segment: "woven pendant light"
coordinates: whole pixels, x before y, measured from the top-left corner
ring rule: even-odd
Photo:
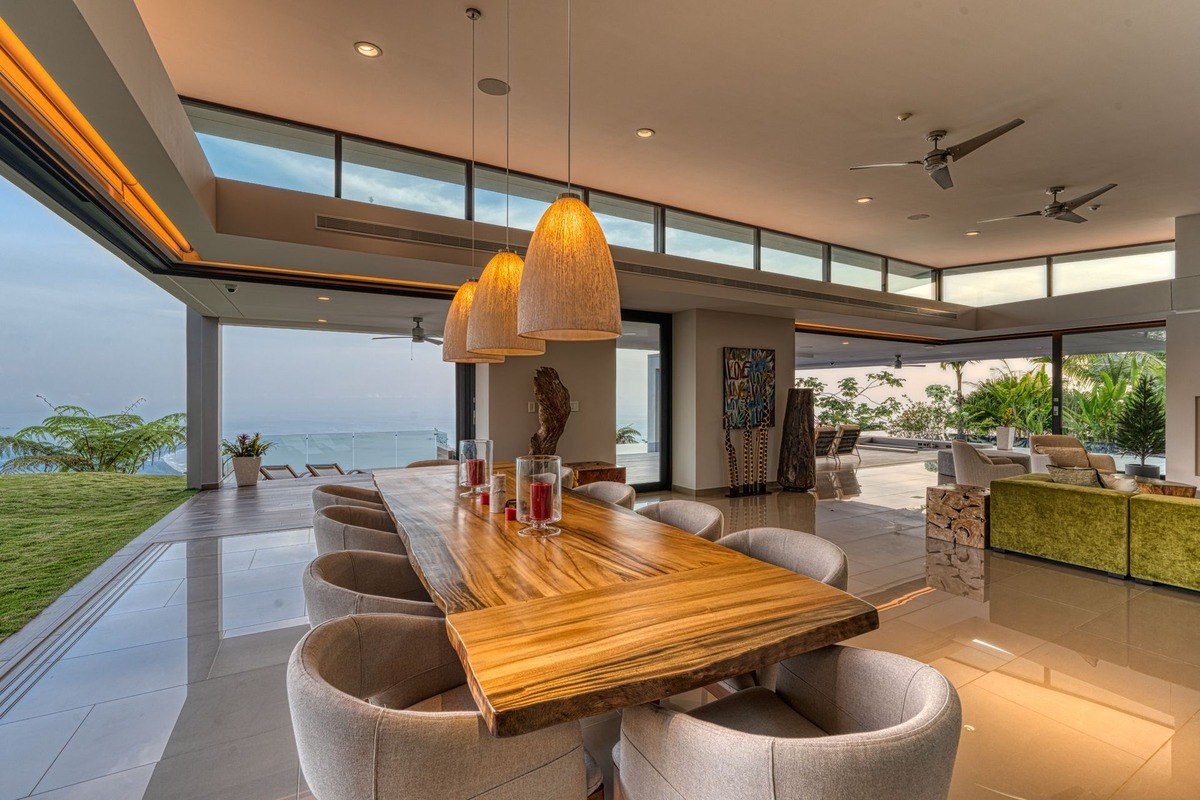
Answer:
[[[507,356],[538,355],[545,352],[544,340],[524,337],[517,333],[518,298],[524,264],[520,256],[510,250],[505,250],[496,254],[485,267],[474,296],[467,331],[467,349],[476,354]]]
[[[518,304],[518,333],[526,337],[549,340],[578,341],[612,339],[621,335],[620,300],[612,255],[600,224],[590,209],[571,189],[571,132],[573,81],[571,50],[571,0],[567,0],[567,61],[568,75],[567,134],[567,190],[545,212],[537,224],[527,251]]]
[[[560,196],[546,211],[536,226],[526,256],[519,297],[517,330],[522,336],[548,340],[577,341],[611,339],[621,335],[620,300],[612,255],[598,220],[579,197],[568,193]]]
[[[442,352],[443,361],[466,364],[498,364],[504,361],[504,357],[483,355],[470,352],[467,346],[468,321],[479,282],[473,279],[461,285],[452,300],[444,328]]]

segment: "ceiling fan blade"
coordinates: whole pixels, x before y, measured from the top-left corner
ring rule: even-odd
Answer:
[[[439,346],[443,345],[443,340],[439,338],[427,336],[423,341]]]
[[[915,165],[921,165],[922,161],[910,161],[908,162],[903,162],[881,163],[854,166],[849,169],[854,170],[858,170],[876,168],[880,168],[899,167]]]
[[[1067,209],[1071,211],[1086,203],[1104,193],[1118,186],[1110,183],[1098,189],[1068,201],[1064,204]]]
[[[948,168],[942,167],[931,172],[930,177],[943,189],[948,189],[952,188],[954,184]]]
[[[979,224],[1015,219],[1024,217],[1039,216],[1041,215],[1041,211],[1035,211],[1014,215],[989,219],[979,221]]]
[[[1076,223],[1082,223],[1087,221],[1087,219],[1071,211],[1070,211],[1057,215],[1054,219]]]
[[[403,339],[410,339],[413,337],[409,335],[397,335],[393,336],[382,336],[372,337],[373,340]]]
[[[955,160],[959,160],[975,150],[1024,123],[1023,119],[1018,118],[959,144],[946,148],[948,155]]]

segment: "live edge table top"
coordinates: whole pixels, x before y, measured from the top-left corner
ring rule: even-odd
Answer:
[[[523,524],[508,521],[474,501],[461,498],[454,466],[376,471],[375,481],[393,518],[400,524],[413,565],[435,603],[446,613],[449,636],[464,665],[470,689],[493,735],[514,735],[671,695],[733,676],[872,630],[879,625],[874,607],[844,592],[614,506],[564,492],[561,535],[540,540],[517,535]]]

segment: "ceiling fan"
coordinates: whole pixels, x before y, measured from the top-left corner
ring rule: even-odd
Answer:
[[[421,324],[423,317],[416,316],[412,318],[415,326],[411,330],[411,335],[399,335],[381,336],[373,337],[373,340],[400,339],[410,339],[415,343],[421,343],[425,342],[440,346],[443,342],[441,338],[427,335]]]
[[[1024,120],[1018,118],[957,145],[941,148],[938,142],[948,134],[945,130],[930,131],[925,137],[934,147],[920,160],[903,162],[868,164],[851,167],[851,170],[856,170],[887,167],[922,166],[934,181],[944,190],[954,186],[949,170],[950,161],[956,162],[980,147],[1023,124]]]
[[[904,368],[906,366],[903,362],[901,354],[896,354],[893,364],[893,368],[898,370]],[[925,368],[927,364],[921,364],[911,365],[907,365],[908,368]]]
[[[1100,188],[1065,202],[1060,202],[1057,195],[1064,191],[1066,187],[1060,186],[1051,187],[1046,190],[1046,194],[1051,195],[1052,201],[1040,210],[1009,216],[980,221],[983,222],[992,222],[1025,217],[1039,216],[1076,223],[1082,223],[1088,220],[1075,213],[1075,209],[1117,186],[1111,183]]]

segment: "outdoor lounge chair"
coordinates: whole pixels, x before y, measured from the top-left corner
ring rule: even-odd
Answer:
[[[264,480],[269,480],[295,478],[301,478],[301,474],[296,472],[289,464],[284,464],[280,465],[261,465],[259,471]]]
[[[344,470],[337,462],[322,464],[306,464],[305,466],[311,476],[318,477],[325,477],[339,475],[368,474],[367,471],[359,469]]]
[[[830,453],[840,468],[842,456],[855,456],[861,464],[861,456],[858,450],[857,443],[861,433],[861,428],[856,425],[839,425],[836,438]]]
[[[818,425],[815,430],[814,449],[816,457],[821,458],[827,458],[831,457],[834,444],[837,438],[838,429],[833,426]]]

